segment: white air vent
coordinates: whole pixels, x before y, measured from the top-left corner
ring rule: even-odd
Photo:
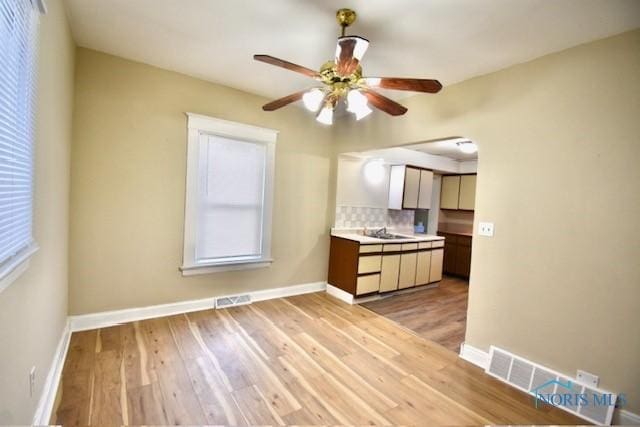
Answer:
[[[610,424],[614,409],[617,395],[608,391],[587,386],[569,378],[564,375],[503,350],[492,346],[490,350],[490,362],[486,369],[487,373],[513,386],[534,396],[540,395],[559,398],[552,403],[562,409],[596,424]],[[535,399],[532,399],[532,404],[536,403]],[[566,398],[567,394],[573,398]]]
[[[251,303],[251,298],[249,294],[245,294],[243,295],[230,296],[220,297],[215,299],[215,308],[225,308],[249,304]]]

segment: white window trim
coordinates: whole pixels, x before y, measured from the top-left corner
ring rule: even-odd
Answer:
[[[0,268],[0,293],[7,288],[25,272],[29,266],[31,257],[40,248],[34,240],[32,243],[22,249],[4,263]]]
[[[184,276],[234,270],[268,267],[274,261],[271,257],[272,216],[274,187],[275,161],[275,144],[277,139],[278,131],[187,112],[188,124],[187,163],[185,202],[185,216],[183,258],[183,263],[180,269]],[[262,256],[258,258],[249,258],[245,260],[233,259],[226,261],[196,261],[198,187],[200,139],[201,134],[214,135],[262,143],[267,147],[267,155],[265,173],[265,178],[263,218]]]

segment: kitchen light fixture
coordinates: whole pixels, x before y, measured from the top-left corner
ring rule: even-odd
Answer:
[[[477,148],[476,144],[471,141],[460,141],[456,143],[456,144],[461,152],[467,154],[471,154],[476,153],[478,149]]]
[[[385,177],[384,159],[375,158],[367,161],[364,166],[363,170],[366,180],[371,184],[379,184],[383,182]]]
[[[314,88],[307,92],[303,96],[303,102],[306,108],[311,111],[317,112],[325,96],[321,89]]]

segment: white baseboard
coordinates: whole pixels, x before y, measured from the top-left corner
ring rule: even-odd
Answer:
[[[354,304],[354,296],[345,291],[329,284],[326,284],[326,292],[330,295],[340,300],[349,304]]]
[[[71,316],[69,317],[71,330],[73,332],[107,327],[134,321],[204,310],[215,308],[215,299],[223,296],[209,298],[143,307]],[[254,302],[315,292],[325,291],[327,282],[314,282],[305,284],[248,292]]]
[[[60,380],[69,345],[71,335],[70,322],[67,321],[63,330],[59,341],[43,387],[41,395],[33,418],[32,425],[49,425],[50,420]]]
[[[460,357],[465,360],[485,370],[489,362],[489,353],[483,351],[468,344],[462,343],[460,351]]]
[[[640,415],[623,409],[615,409],[613,417],[612,424],[619,425],[640,425]]]

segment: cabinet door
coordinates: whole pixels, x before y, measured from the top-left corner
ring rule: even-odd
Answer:
[[[444,250],[442,249],[431,250],[431,259],[430,274],[429,283],[439,281],[442,279],[443,260],[443,256]]]
[[[460,179],[459,202],[458,209],[470,210],[474,210],[475,206],[476,175],[463,175]]]
[[[382,258],[381,277],[380,282],[380,292],[386,292],[395,290],[398,288],[398,284],[400,268],[400,255],[384,255]]]
[[[443,176],[442,179],[441,189],[440,204],[441,209],[458,209],[458,204],[460,185],[460,175],[454,176]]]
[[[430,273],[431,255],[431,251],[422,251],[417,253],[416,279],[416,285],[423,285],[429,283]]]
[[[403,208],[408,209],[416,209],[418,206],[418,200],[420,180],[420,170],[408,167],[406,167],[405,176],[404,189],[403,204]]]
[[[417,253],[413,253],[403,254],[402,253],[400,263],[400,270],[398,288],[401,289],[409,288],[415,286],[416,282],[416,275]]]
[[[420,182],[418,202],[418,209],[431,209],[431,201],[433,181],[433,172],[424,170],[420,170]]]
[[[470,275],[471,253],[471,247],[467,246],[459,245],[456,252],[455,269],[455,274],[464,277],[468,278]]]

